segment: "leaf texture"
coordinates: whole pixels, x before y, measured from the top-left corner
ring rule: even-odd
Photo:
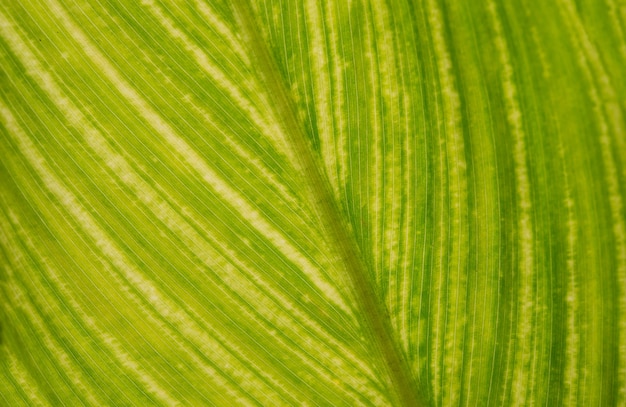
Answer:
[[[583,1],[328,0],[178,1],[0,0],[0,288],[0,404],[11,406],[103,405],[268,406],[617,406],[626,404],[626,80],[626,6],[617,0]]]

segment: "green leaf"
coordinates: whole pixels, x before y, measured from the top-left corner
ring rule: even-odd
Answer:
[[[624,406],[626,402],[626,175],[626,6],[618,0],[495,1],[413,0],[363,1],[273,0],[1,1],[0,15],[0,404],[10,406],[104,405],[267,406]]]

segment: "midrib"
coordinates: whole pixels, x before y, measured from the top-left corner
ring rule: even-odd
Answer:
[[[337,203],[331,191],[330,183],[327,176],[315,158],[315,154],[296,115],[295,107],[282,77],[266,45],[258,36],[260,30],[251,12],[252,6],[246,1],[231,2],[234,15],[240,28],[240,33],[252,56],[258,73],[271,94],[275,116],[287,136],[301,172],[303,181],[314,208],[318,213],[321,224],[331,247],[336,248],[336,254],[344,265],[354,291],[358,311],[361,315],[370,341],[380,358],[378,362],[387,375],[393,392],[390,396],[395,405],[411,407],[428,405],[414,380],[407,362],[397,341],[393,338],[391,321],[383,303],[378,300],[373,282],[368,279],[368,267],[361,254],[356,240],[342,217]]]

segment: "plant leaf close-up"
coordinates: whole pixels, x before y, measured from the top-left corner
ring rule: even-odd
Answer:
[[[621,0],[140,0],[0,0],[0,406],[626,406],[626,4]]]

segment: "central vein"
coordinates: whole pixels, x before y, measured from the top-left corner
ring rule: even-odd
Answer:
[[[265,84],[269,88],[276,116],[288,137],[297,160],[310,196],[318,212],[323,229],[342,262],[352,285],[369,339],[380,358],[380,368],[385,371],[393,389],[392,400],[397,405],[411,407],[425,405],[418,386],[414,381],[408,364],[397,341],[393,338],[391,322],[386,308],[378,298],[372,281],[368,280],[367,266],[360,252],[358,245],[345,220],[340,213],[338,205],[332,194],[329,181],[324,171],[315,161],[315,154],[302,126],[297,118],[294,105],[274,60],[271,56],[266,45],[259,37],[260,30],[251,11],[250,5],[242,1],[231,2],[235,16],[238,21],[241,35]]]

